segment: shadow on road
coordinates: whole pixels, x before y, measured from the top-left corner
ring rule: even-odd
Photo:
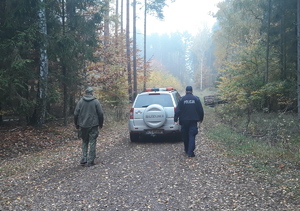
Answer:
[[[172,136],[157,136],[153,137],[145,136],[141,136],[139,140],[140,141],[134,142],[130,142],[133,144],[144,144],[153,143],[157,144],[166,143],[176,143],[183,142],[177,139],[179,138]]]

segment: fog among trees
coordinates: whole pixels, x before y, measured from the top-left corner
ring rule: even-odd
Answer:
[[[132,102],[136,94],[144,89],[153,77],[150,72],[159,71],[169,73],[180,82],[182,87],[187,84],[193,85],[196,89],[202,91],[212,88],[230,104],[233,112],[241,111],[249,114],[262,111],[299,113],[299,64],[297,30],[298,1],[294,0],[285,1],[279,0],[225,0],[218,4],[219,11],[213,15],[217,21],[213,28],[200,27],[198,34],[193,36],[187,32],[181,32],[166,34],[147,34],[147,16],[163,17],[163,8],[167,6],[165,0],[132,1],[126,0],[1,0],[0,5],[2,9],[0,13],[0,101],[0,123],[10,118],[16,118],[24,124],[42,125],[50,119],[65,118],[65,125],[86,85],[96,87],[97,96],[105,105],[117,107]],[[144,22],[144,31],[137,32],[134,22],[135,17]],[[143,15],[136,17],[133,8]],[[141,32],[144,36],[130,36]],[[165,86],[169,86],[167,80]]]

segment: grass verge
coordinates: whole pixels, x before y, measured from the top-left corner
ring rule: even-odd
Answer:
[[[300,173],[300,156],[299,141],[286,143],[280,142],[274,144],[273,140],[268,141],[250,137],[235,131],[228,125],[219,120],[215,112],[215,108],[210,108],[205,106],[205,117],[204,121],[205,129],[205,133],[208,138],[216,141],[223,145],[227,155],[233,158],[233,165],[239,166],[252,173],[266,180],[285,193],[294,200],[300,201],[299,179]]]

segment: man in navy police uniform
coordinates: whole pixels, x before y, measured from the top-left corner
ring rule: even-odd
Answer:
[[[195,156],[194,152],[195,148],[195,138],[198,133],[198,129],[197,124],[198,122],[202,122],[204,117],[204,113],[202,105],[200,99],[196,96],[193,95],[193,91],[192,86],[187,86],[186,89],[186,95],[181,98],[175,111],[174,121],[177,125],[178,117],[179,119],[179,123],[181,126],[182,137],[184,142],[184,147],[185,151],[188,155],[188,157],[193,157]]]

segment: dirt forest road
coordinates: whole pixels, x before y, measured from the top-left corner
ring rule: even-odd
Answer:
[[[212,141],[205,138],[205,127],[201,129],[201,134],[197,136],[196,158],[188,158],[183,151],[183,143],[166,141],[162,142],[154,141],[149,141],[141,143],[131,143],[129,139],[126,124],[121,128],[117,126],[101,131],[101,135],[98,139],[96,165],[91,167],[83,167],[79,166],[80,154],[80,140],[76,140],[56,149],[40,153],[34,157],[32,165],[22,173],[8,177],[1,177],[1,201],[0,210],[33,210],[37,211],[46,210],[87,210],[91,211],[102,210],[112,211],[117,210],[151,210],[155,211],[170,210],[268,210],[300,210],[297,202],[289,200],[287,196],[258,175],[251,174],[232,164],[232,158],[225,157],[223,149]],[[23,162],[24,158],[20,157],[2,163],[2,168],[8,165],[18,165]]]

